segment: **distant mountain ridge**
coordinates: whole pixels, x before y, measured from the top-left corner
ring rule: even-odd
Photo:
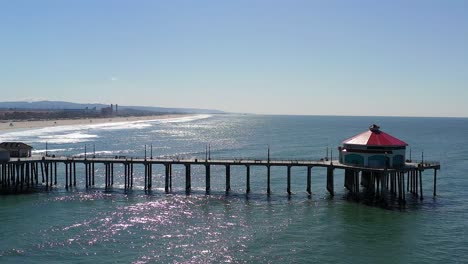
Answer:
[[[61,101],[35,101],[31,102],[23,101],[14,101],[10,102],[0,102],[0,109],[22,109],[45,110],[75,109],[83,109],[87,108],[91,109],[95,107],[98,110],[102,108],[109,107],[109,104],[91,103],[77,103]],[[118,105],[119,109],[123,110],[125,109],[129,109],[147,111],[151,111],[161,113],[185,113],[208,114],[220,114],[226,112],[222,111],[213,109],[184,108],[170,108],[162,107],[140,106],[132,106]]]

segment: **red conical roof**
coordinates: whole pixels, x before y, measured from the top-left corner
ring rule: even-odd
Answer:
[[[408,144],[384,132],[380,131],[380,127],[374,124],[370,127],[368,131],[362,133],[343,141],[343,144],[361,145],[374,146],[407,146]]]

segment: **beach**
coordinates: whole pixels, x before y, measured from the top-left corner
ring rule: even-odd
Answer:
[[[0,121],[0,131],[11,130],[17,130],[34,128],[38,128],[58,126],[80,125],[93,124],[113,123],[133,121],[158,120],[191,116],[190,114],[167,114],[163,115],[138,116],[122,117],[117,117],[95,118],[64,119],[37,120],[31,121],[6,121],[4,120]]]

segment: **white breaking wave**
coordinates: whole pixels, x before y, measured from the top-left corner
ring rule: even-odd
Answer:
[[[76,143],[88,141],[93,138],[97,138],[99,136],[95,135],[78,132],[77,132],[72,133],[59,135],[43,135],[39,136],[39,138],[38,142],[42,143],[46,143],[46,142],[50,143],[61,144],[72,143]]]
[[[61,152],[70,151],[74,149],[75,148],[69,148],[67,149],[47,149],[49,150],[44,149],[36,150],[32,150],[32,153],[35,154],[45,153],[46,151],[49,152]]]
[[[141,129],[152,126],[153,125],[148,123],[155,120],[141,120],[139,121],[129,121],[110,123],[103,123],[101,124],[87,125],[88,130],[89,129],[94,129],[109,130],[113,130],[134,129]]]
[[[197,120],[204,119],[212,117],[212,115],[206,114],[201,114],[197,115],[183,117],[173,118],[158,120],[160,124],[161,123],[177,123],[188,122]]]
[[[211,117],[213,115],[201,114],[199,115],[195,115],[183,117],[177,117],[165,119],[140,120],[136,121],[129,121],[109,123],[94,124],[69,125],[40,128],[35,128],[23,130],[0,133],[0,142],[9,141],[21,141],[27,143],[37,142],[42,143],[46,142],[60,144],[85,142],[98,137],[96,134],[92,133],[93,130],[113,130],[136,129],[141,129],[149,127],[159,123],[178,123],[194,121]]]

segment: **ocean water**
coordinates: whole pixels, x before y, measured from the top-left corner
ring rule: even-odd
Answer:
[[[0,263],[316,263],[468,263],[468,119],[453,118],[351,117],[225,115],[218,116],[200,115],[194,117],[98,125],[87,125],[0,132],[0,141],[24,141],[33,145],[35,154],[44,154],[46,143],[49,153],[59,155],[93,153],[97,155],[143,157],[147,146],[147,156],[160,157],[204,159],[206,146],[211,145],[211,158],[266,158],[269,145],[272,159],[319,159],[325,156],[328,147],[336,157],[336,148],[343,140],[367,129],[370,124],[377,123],[385,131],[409,143],[413,159],[420,159],[440,161],[442,168],[438,174],[437,197],[432,197],[432,170],[424,173],[424,201],[407,195],[408,203],[405,208],[383,208],[347,200],[341,170],[335,170],[335,196],[331,197],[325,189],[325,169],[314,168],[312,172],[312,197],[305,193],[306,171],[297,167],[292,170],[292,196],[286,194],[286,169],[272,168],[272,195],[266,195],[266,168],[251,168],[251,194],[245,195],[245,167],[231,168],[231,193],[224,193],[224,167],[212,167],[212,192],[207,196],[204,191],[204,167],[192,167],[192,191],[188,196],[184,190],[184,166],[174,166],[173,193],[164,194],[164,168],[156,165],[153,170],[153,190],[147,193],[141,188],[143,168],[135,167],[135,185],[141,186],[127,192],[118,187],[123,186],[123,168],[116,167],[114,190],[103,190],[104,166],[96,166],[96,187],[86,191],[81,176],[77,189],[65,191],[63,167],[59,167],[59,184],[52,192],[0,196]],[[78,176],[85,169],[78,166]]]

